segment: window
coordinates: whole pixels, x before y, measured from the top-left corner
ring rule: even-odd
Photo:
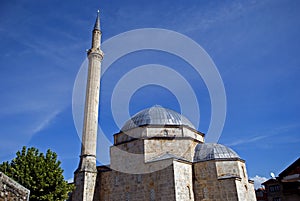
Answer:
[[[259,192],[256,192],[257,197],[263,197],[263,192],[261,191],[257,191]]]
[[[188,193],[189,195],[189,199],[193,198],[191,196],[191,191],[189,186],[187,186]]]
[[[130,196],[128,192],[126,192],[126,199],[124,200],[129,201],[130,200]]]
[[[115,177],[114,185],[117,186],[119,185],[119,178],[120,177],[116,176]]]
[[[150,201],[155,201],[155,193],[154,189],[151,189],[150,192]]]
[[[142,178],[140,174],[138,174],[137,177],[137,183],[141,183]]]
[[[203,188],[203,196],[206,200],[208,197],[208,190],[205,186],[205,188]]]
[[[243,176],[246,177],[244,166],[242,166]]]
[[[164,130],[164,136],[168,136],[168,131],[166,130]]]
[[[273,185],[269,187],[269,191],[272,192],[276,192],[280,191],[280,186],[278,185]],[[274,197],[274,199],[275,199],[275,198]]]

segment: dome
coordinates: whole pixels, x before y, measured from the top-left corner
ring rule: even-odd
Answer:
[[[200,161],[204,161],[218,159],[233,159],[240,158],[238,154],[230,148],[220,144],[212,143],[205,143],[201,144],[198,144],[195,149],[194,160],[196,162]]]
[[[125,123],[121,130],[124,131],[145,125],[158,125],[162,126],[169,125],[184,125],[189,127],[195,129],[194,125],[185,117],[182,115],[172,110],[164,108],[160,106],[157,105],[150,108],[145,109],[141,111],[136,114],[129,120]]]

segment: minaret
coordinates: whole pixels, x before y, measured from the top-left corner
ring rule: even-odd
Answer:
[[[100,88],[100,84],[101,62],[103,58],[103,53],[100,48],[101,38],[100,22],[99,9],[97,16],[92,35],[92,47],[88,50],[87,54],[88,60],[88,75],[86,88],[86,92],[84,114],[84,121],[82,137],[82,145],[81,150],[80,161],[78,169],[75,171],[75,175],[74,179],[76,188],[73,193],[72,197],[72,201],[92,201],[94,196],[94,192],[97,174],[96,163],[96,145],[97,139],[98,117],[99,98]]]

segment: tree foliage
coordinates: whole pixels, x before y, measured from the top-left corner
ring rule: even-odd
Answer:
[[[52,150],[47,150],[46,155],[39,152],[39,150],[33,147],[26,149],[25,145],[20,152],[18,151],[15,158],[10,162],[5,162],[0,165],[0,171],[4,172],[4,173],[18,182],[30,190],[30,200],[33,201],[60,201],[68,199],[68,192],[72,191],[73,186],[69,185],[64,179],[63,175],[63,171],[60,166],[61,162],[57,160],[57,154],[51,151]]]

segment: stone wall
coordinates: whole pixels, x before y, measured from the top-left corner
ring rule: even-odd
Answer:
[[[111,164],[110,165],[112,169],[117,170],[121,172],[132,173],[140,173],[145,172],[147,167],[145,167],[144,160],[144,144],[143,139],[135,139],[135,140],[113,146],[110,149],[110,159]]]
[[[73,191],[71,200],[74,201],[91,200],[94,192],[97,174],[98,173],[93,172],[81,171],[82,172],[77,172],[76,171],[74,180],[75,182],[75,190]]]
[[[147,135],[147,128],[143,127],[136,127],[138,128],[131,129],[127,131],[123,132],[120,132],[114,135],[114,145],[117,145],[126,142],[128,142],[134,139],[138,139],[145,138]]]
[[[247,201],[256,201],[253,185],[247,181],[247,177],[243,177],[243,174],[239,168],[244,167],[244,163],[240,161],[209,161],[199,162],[194,164],[182,161],[174,160],[170,159],[173,163],[166,168],[158,171],[146,174],[129,174],[116,171],[106,167],[99,167],[96,186],[94,201],[116,201],[120,200],[141,201],[156,201],[160,200],[177,201],[201,201]],[[155,162],[161,164],[164,160]],[[230,175],[236,171],[237,175]]]
[[[243,160],[238,159],[236,160],[222,160],[216,161],[217,176],[219,180],[223,180],[225,181],[226,179],[235,178],[235,187],[237,192],[238,200],[245,200],[249,201],[256,200],[255,192],[253,183],[249,182],[245,163]]]
[[[154,138],[145,140],[144,144],[145,148],[145,162],[150,161],[154,158],[162,155],[167,153],[175,156],[179,158],[182,158],[188,161],[192,161],[194,156],[194,151],[197,144],[197,142],[191,139],[181,138],[173,138],[175,139],[169,138],[163,138],[159,139]]]
[[[144,162],[147,162],[166,153],[171,154],[189,161],[193,161],[195,146],[196,148],[197,143],[202,143],[204,134],[187,128],[183,126],[170,126],[166,127],[140,127],[132,129],[128,131],[115,134],[114,137],[115,146],[122,150],[126,152],[138,154],[144,154]],[[119,162],[119,151],[112,147],[111,150],[111,156],[116,158]],[[114,159],[112,157],[112,162]]]
[[[215,163],[215,161],[204,161],[206,162],[201,162],[193,164],[194,184],[194,188],[195,200],[211,201],[226,200],[237,200],[237,198],[235,184],[233,181],[220,181],[218,180],[217,171]],[[222,187],[224,183],[227,184],[225,188],[222,188]],[[230,198],[232,199],[227,199]]]
[[[243,173],[242,174],[241,169],[238,164],[237,161],[216,161],[216,163],[217,177],[232,176],[241,177],[239,176],[244,174]]]
[[[151,125],[153,126],[147,126],[134,128],[123,132],[120,132],[114,135],[114,145],[117,145],[122,143],[131,141],[134,139],[144,139],[151,138],[155,137],[170,138],[170,137],[178,139],[179,138],[189,138],[202,143],[204,142],[204,134],[198,131],[189,128],[184,126],[173,126],[167,125],[163,127],[159,126],[155,126]]]
[[[140,173],[149,172],[160,169],[158,166],[168,167],[165,165],[155,163],[156,167],[154,169],[153,164],[149,165],[148,163],[157,160],[157,158],[163,157],[167,154],[176,158],[181,158],[189,161],[193,161],[195,147],[203,138],[202,134],[183,127],[166,127],[160,128],[153,127],[147,128],[139,127],[130,130],[125,133],[121,132],[114,135],[114,140],[115,144],[110,148],[111,166],[112,169],[122,172],[131,173]]]
[[[18,183],[4,174],[5,173],[0,172],[0,201],[16,201],[14,200],[22,201],[29,200],[29,196],[30,192],[29,190]]]
[[[239,176],[241,179],[236,181],[236,183],[239,200],[243,200],[256,201],[255,189],[254,188],[254,183],[249,181],[248,178],[247,170],[244,161],[242,161],[238,160],[237,162],[236,160],[236,166],[238,166],[239,170]]]
[[[194,153],[196,145],[203,142],[203,135],[190,129],[183,127],[154,127],[141,127],[129,130],[127,134],[121,132],[113,136],[115,144],[110,148],[111,162],[110,168],[103,168],[98,171],[96,187],[95,201],[132,200],[132,201],[143,200],[166,200],[170,201],[174,200],[179,201],[197,200],[216,201],[222,200],[229,201],[255,201],[255,193],[253,184],[249,182],[244,161],[239,159],[224,159],[198,162],[193,164]]]
[[[98,174],[96,186],[96,193],[94,199],[96,201],[124,201],[128,200],[133,201],[167,201],[175,201],[174,174],[173,165],[159,171],[146,174],[128,174],[120,172],[115,171],[108,168],[100,168]]]
[[[178,161],[174,161],[173,164],[174,168],[174,172],[175,188],[176,201],[194,201],[193,184],[192,164]]]
[[[219,200],[234,201],[255,201],[256,199],[253,183],[249,182],[248,179],[245,165],[242,160],[213,160],[200,162],[194,164],[194,173],[195,179],[194,184],[195,196],[196,200],[206,200],[215,201]]]

